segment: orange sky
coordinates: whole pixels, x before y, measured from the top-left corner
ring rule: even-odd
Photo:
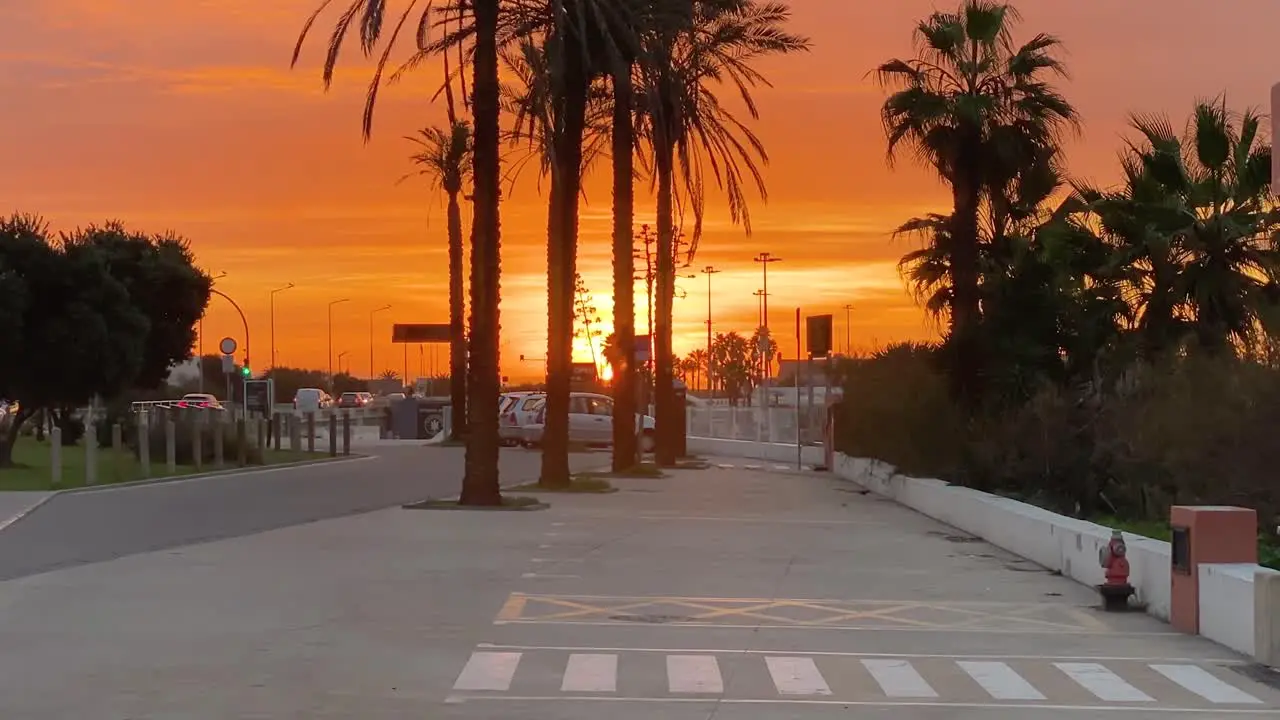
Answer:
[[[173,229],[191,238],[201,263],[249,314],[254,366],[266,366],[269,353],[269,290],[292,281],[297,287],[276,296],[276,341],[279,364],[326,366],[326,303],[351,298],[334,309],[334,348],[357,375],[369,372],[369,310],[390,303],[393,308],[376,316],[376,370],[402,368],[401,348],[389,345],[390,322],[444,322],[447,281],[443,206],[421,181],[397,185],[412,147],[402,136],[443,117],[426,96],[437,78],[434,69],[383,94],[372,143],[363,145],[358,130],[368,65],[350,51],[331,93],[321,92],[318,69],[323,36],[309,43],[298,71],[287,68],[293,40],[316,0],[47,0],[0,4],[0,193],[9,209],[41,212],[59,229],[115,217],[143,230]],[[864,75],[881,60],[910,53],[911,23],[940,3],[923,0],[792,0],[796,30],[813,38],[813,53],[768,63],[775,89],[758,92],[764,118],[755,126],[770,150],[769,201],[753,204],[754,236],[731,226],[716,197],[696,265],[714,264],[715,328],[751,330],[761,273],[750,257],[767,250],[785,259],[770,268],[770,318],[785,354],[794,354],[793,310],[837,312],[836,344],[845,342],[843,304],[854,304],[851,332],[854,348],[931,335],[932,328],[903,290],[893,264],[907,246],[889,239],[888,230],[913,215],[944,207],[949,197],[931,176],[905,163],[888,170],[877,112],[883,95]],[[1087,120],[1084,136],[1070,145],[1071,168],[1076,175],[1109,182],[1127,111],[1169,112],[1180,122],[1195,97],[1227,91],[1232,106],[1263,105],[1280,71],[1270,60],[1280,7],[1274,0],[1232,0],[1230,13],[1202,0],[1023,1],[1023,35],[1046,30],[1064,39],[1073,76],[1065,89]],[[545,351],[545,206],[531,175],[504,206],[503,364],[512,378],[535,375]],[[607,319],[610,303],[608,173],[594,174],[583,211],[581,269]],[[682,353],[705,343],[706,282],[682,279],[688,298],[676,301],[677,349]],[[206,352],[224,335],[242,336],[239,319],[224,301],[214,298],[204,325]]]

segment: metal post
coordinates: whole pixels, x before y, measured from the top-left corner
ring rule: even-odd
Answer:
[[[217,469],[222,469],[225,465],[225,423],[221,418],[217,418],[214,423],[213,430],[213,438],[214,464]]]
[[[349,412],[344,411],[342,421],[342,455],[350,455],[351,439],[351,420]]]
[[[85,485],[94,485],[97,481],[97,453],[98,445],[96,429],[93,420],[96,405],[92,400],[86,412],[84,423],[84,432],[85,470],[84,481]]]
[[[248,463],[246,424],[245,419],[241,418],[235,421],[237,453],[237,460],[240,467],[246,466]]]
[[[176,426],[174,420],[170,419],[166,419],[165,424],[166,460],[167,471],[169,475],[173,475],[177,473],[176,452]]]
[[[282,415],[273,412],[271,416],[272,427],[271,430],[273,437],[273,446],[274,450],[279,451],[281,448]]]
[[[712,314],[712,275],[721,271],[710,265],[706,265],[702,272],[707,275],[708,289],[707,316],[707,366],[706,370],[707,384],[711,400],[715,399],[714,365],[712,353],[713,343]]]
[[[141,469],[141,474],[143,478],[150,478],[151,471],[150,431],[148,413],[144,410],[138,414],[138,436],[139,458]]]
[[[307,412],[307,448],[308,452],[315,453],[315,412]]]
[[[51,460],[51,487],[55,488],[61,483],[62,477],[62,432],[60,427],[55,424],[50,431],[49,436]]]
[[[202,435],[203,425],[203,415],[201,414],[191,418],[189,422],[184,424],[189,428],[191,435],[192,463],[197,472],[203,469],[203,439]]]
[[[337,454],[337,414],[330,411],[329,416],[328,431],[329,439],[329,456],[334,458]]]
[[[797,470],[802,470],[802,449],[800,419],[800,409],[799,378],[801,366],[801,309],[797,307],[795,317],[795,327],[797,346],[797,355],[796,370],[794,376],[794,382],[796,394],[795,406],[797,461]]]
[[[851,334],[850,330],[851,322],[851,313],[852,305],[846,304],[843,309],[846,311],[846,356],[851,356],[851,344],[850,340]]]
[[[271,335],[270,362],[270,368],[275,369],[277,360],[274,324],[274,294],[296,287],[290,282],[285,286],[271,290],[270,293],[270,331]]]

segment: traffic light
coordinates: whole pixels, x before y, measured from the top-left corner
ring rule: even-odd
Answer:
[[[241,371],[242,377],[246,378],[250,378],[252,375],[251,367],[245,366],[240,369]]]

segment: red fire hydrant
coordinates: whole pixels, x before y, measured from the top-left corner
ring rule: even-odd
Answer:
[[[1100,565],[1105,570],[1105,583],[1097,587],[1104,601],[1104,609],[1110,611],[1127,610],[1129,597],[1134,593],[1134,589],[1128,582],[1130,567],[1126,556],[1127,548],[1121,532],[1114,529],[1110,541],[1099,552]]]

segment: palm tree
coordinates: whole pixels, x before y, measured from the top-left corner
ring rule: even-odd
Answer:
[[[732,218],[751,230],[745,196],[746,176],[750,177],[763,197],[766,191],[757,163],[768,162],[763,144],[730,109],[721,104],[715,93],[722,84],[737,92],[753,120],[759,116],[750,91],[759,84],[768,85],[767,79],[751,66],[760,57],[806,50],[809,40],[783,30],[791,15],[787,4],[752,0],[694,0],[688,22],[661,28],[647,38],[646,61],[640,66],[646,131],[657,190],[657,250],[656,371],[657,459],[660,465],[675,463],[676,404],[672,384],[672,315],[675,290],[676,255],[677,174],[681,180],[695,220],[687,258],[694,256],[700,235],[706,173],[710,173],[727,194]]]
[[[993,189],[1001,189],[1010,168],[1022,167],[1031,149],[1056,147],[1061,129],[1076,124],[1076,110],[1048,83],[1047,75],[1065,76],[1065,68],[1055,56],[1060,41],[1041,33],[1019,47],[1012,41],[1010,29],[1019,16],[1012,6],[990,0],[966,0],[953,12],[935,12],[915,27],[918,57],[892,60],[880,65],[877,71],[881,84],[895,89],[881,108],[890,162],[904,144],[931,166],[952,189],[953,208],[948,225],[950,239],[946,262],[951,295],[949,340],[955,356],[953,379],[956,395],[973,408],[979,400],[983,358],[981,339],[980,254],[980,225],[984,200],[992,205]],[[999,217],[1000,198],[995,197],[993,215]]]
[[[464,438],[467,419],[465,317],[463,270],[464,256],[461,210],[459,199],[465,182],[469,179],[471,164],[471,127],[464,121],[454,120],[448,130],[437,127],[425,128],[415,137],[408,138],[422,149],[410,159],[421,168],[417,174],[430,176],[434,187],[443,189],[448,197],[447,220],[449,268],[450,346],[450,377],[451,403],[453,408],[451,434],[455,438]]]
[[[468,425],[465,471],[460,504],[494,506],[502,503],[498,474],[499,318],[500,242],[500,162],[498,51],[503,0],[471,0],[442,9],[443,19],[433,23],[431,4],[422,8],[417,25],[420,51],[402,70],[437,52],[445,57],[445,95],[451,99],[453,80],[462,81],[462,59],[469,60],[474,75],[469,97],[464,84],[462,95],[471,108],[473,133],[472,152],[473,205],[470,331],[468,335]],[[325,88],[329,87],[343,45],[354,25],[363,54],[371,55],[381,39],[387,16],[388,0],[351,0],[332,31],[322,73]],[[374,108],[390,53],[418,3],[408,0],[380,54],[370,85],[361,127],[366,141],[371,133]],[[334,0],[325,0],[306,21],[295,46],[293,58],[295,65],[310,28]],[[427,31],[434,27],[444,27],[447,35],[436,43],[425,43]],[[456,49],[461,62],[456,74],[448,65],[448,51]]]
[[[1160,116],[1134,116],[1130,123],[1140,136],[1121,157],[1126,179],[1123,187],[1108,192],[1082,186],[1079,193],[1099,220],[1099,232],[1115,246],[1133,272],[1128,296],[1140,312],[1137,329],[1148,357],[1179,347],[1187,339],[1194,339],[1200,347],[1217,352],[1253,348],[1261,338],[1266,308],[1275,302],[1280,263],[1273,239],[1280,228],[1280,215],[1271,199],[1270,172],[1272,148],[1259,139],[1261,117],[1251,109],[1236,116],[1221,98],[1196,103],[1182,138],[1168,119]]]

